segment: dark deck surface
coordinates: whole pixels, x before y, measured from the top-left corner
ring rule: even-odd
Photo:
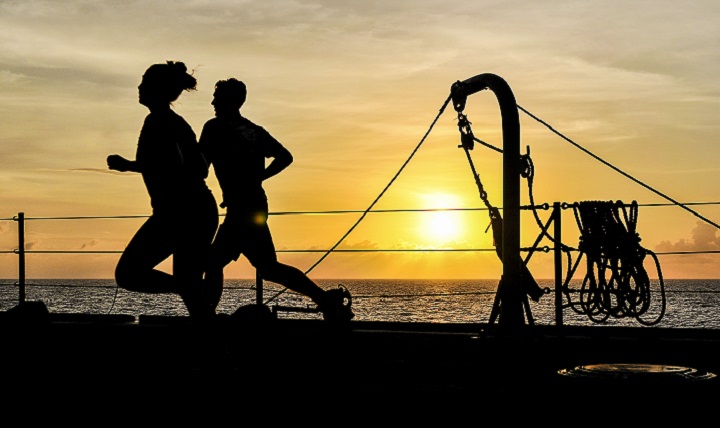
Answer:
[[[340,328],[319,320],[297,320],[247,315],[198,326],[185,317],[144,317],[60,314],[36,317],[6,313],[1,315],[3,386],[25,402],[37,402],[53,390],[53,400],[116,402],[122,400],[149,402],[178,399],[251,406],[255,399],[267,403],[277,399],[279,407],[307,400],[380,409],[410,406],[417,412],[427,403],[477,407],[512,404],[520,410],[591,408],[602,403],[651,403],[662,406],[688,399],[697,406],[720,398],[720,358],[720,331],[657,328],[528,326],[512,330],[480,324],[445,324],[354,322]],[[618,370],[576,371],[579,366],[622,368]]]

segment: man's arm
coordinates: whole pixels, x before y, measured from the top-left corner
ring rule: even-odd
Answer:
[[[266,168],[264,172],[263,180],[266,180],[278,174],[288,167],[293,161],[293,157],[291,153],[283,146],[279,145],[273,153],[272,161],[270,163]]]

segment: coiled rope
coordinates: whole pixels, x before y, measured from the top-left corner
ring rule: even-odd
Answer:
[[[636,230],[638,211],[637,201],[633,201],[629,206],[629,213],[626,205],[620,201],[586,201],[573,204],[573,210],[581,235],[579,247],[580,251],[587,256],[587,272],[581,286],[579,302],[572,302],[569,293],[565,290],[570,306],[575,312],[588,316],[593,322],[600,323],[605,321],[610,317],[619,318],[632,317],[645,326],[657,324],[663,318],[666,308],[666,299],[662,272],[656,255],[639,244],[641,240]],[[651,307],[651,281],[644,267],[644,258],[649,254],[654,259],[659,279],[660,301],[660,311],[653,320],[642,319]]]

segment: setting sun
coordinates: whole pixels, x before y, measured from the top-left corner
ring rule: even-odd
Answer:
[[[430,211],[422,214],[420,218],[420,232],[423,237],[436,243],[455,240],[462,231],[461,222],[461,218],[458,212],[454,211],[444,211],[444,210],[458,207],[458,198],[453,195],[442,193],[436,193],[422,195],[423,203],[427,209],[439,211]]]

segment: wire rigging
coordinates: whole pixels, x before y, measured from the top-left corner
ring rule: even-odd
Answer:
[[[601,323],[611,316],[615,318],[632,317],[642,324],[648,326],[657,324],[663,317],[666,309],[666,301],[662,271],[656,254],[639,245],[640,239],[636,231],[638,205],[636,201],[631,202],[629,215],[622,201],[586,201],[573,204],[576,221],[581,232],[580,255],[574,268],[568,263],[568,275],[562,289],[568,301],[567,306],[577,313],[585,315],[593,322]],[[659,276],[660,310],[654,321],[642,318],[650,308],[651,298],[651,282],[642,263],[646,255],[650,255],[654,261]],[[518,105],[518,108],[562,138],[597,160],[635,182],[704,219],[697,213],[629,175],[590,152],[554,129],[548,124]],[[582,282],[579,301],[574,303],[569,292],[568,283],[583,255],[587,256],[587,272]],[[535,211],[532,190],[533,168],[529,153],[523,161],[527,163],[524,176],[528,179],[531,205],[538,225],[542,226]],[[569,256],[568,247],[560,243]],[[545,236],[550,237],[544,229]]]
[[[447,106],[451,99],[451,96],[448,96],[426,132],[409,156],[386,186],[369,206],[367,209],[365,209],[360,217],[356,222],[328,251],[305,272],[307,274],[312,270],[336,248],[343,242],[346,237],[350,234],[372,209],[387,191],[399,176],[414,156],[425,141]]]
[[[414,156],[425,141],[447,106],[451,100],[451,95],[449,95],[440,108],[438,113],[432,122],[424,135],[409,156],[402,165],[386,186],[369,206],[368,208],[364,210],[360,217],[340,239],[322,256],[309,268],[305,272],[306,275],[318,265],[343,242],[348,235],[357,227],[372,209],[387,191],[409,163]],[[269,303],[287,290],[282,290],[276,294],[265,303]]]
[[[543,236],[548,238],[562,249],[569,257],[568,272],[563,288],[569,307],[577,313],[588,316],[593,322],[602,323],[611,316],[616,318],[631,317],[646,326],[657,324],[664,316],[666,304],[662,274],[657,257],[653,252],[639,245],[640,239],[636,231],[638,205],[636,201],[631,204],[629,215],[623,202],[587,201],[573,204],[578,226],[582,233],[580,247],[581,255],[576,264],[575,268],[583,255],[587,255],[587,272],[582,283],[579,302],[573,302],[568,284],[575,270],[571,266],[570,247],[558,242],[547,231],[548,224],[544,226],[537,213],[533,193],[534,168],[528,147],[527,154],[520,156],[521,169],[520,175],[528,180],[528,187],[531,210],[541,231],[535,246]],[[471,165],[473,176],[480,191],[480,197],[491,212],[493,208],[489,202],[478,173],[473,166],[469,151],[473,149],[473,142],[480,142],[486,147],[503,152],[476,138],[466,115],[458,111],[458,122],[461,144]],[[651,283],[643,264],[646,255],[650,255],[655,262],[660,280],[660,312],[653,321],[642,318],[651,307]],[[650,188],[576,144],[518,105],[517,107],[545,125],[554,132],[606,165],[646,187]],[[502,227],[500,215],[491,222],[496,242]],[[490,321],[497,312],[497,295]],[[526,269],[526,262],[520,265]],[[525,299],[526,310],[530,313]],[[538,290],[538,297],[543,293]]]
[[[720,225],[710,220],[688,207],[683,203],[679,202],[659,191],[628,174],[604,160],[578,144],[552,127],[551,125],[534,115],[519,105],[517,105],[518,109],[519,109],[532,118],[548,128],[549,130],[587,154],[607,166],[629,179],[645,188],[693,214],[693,215],[714,226],[720,230]]]

